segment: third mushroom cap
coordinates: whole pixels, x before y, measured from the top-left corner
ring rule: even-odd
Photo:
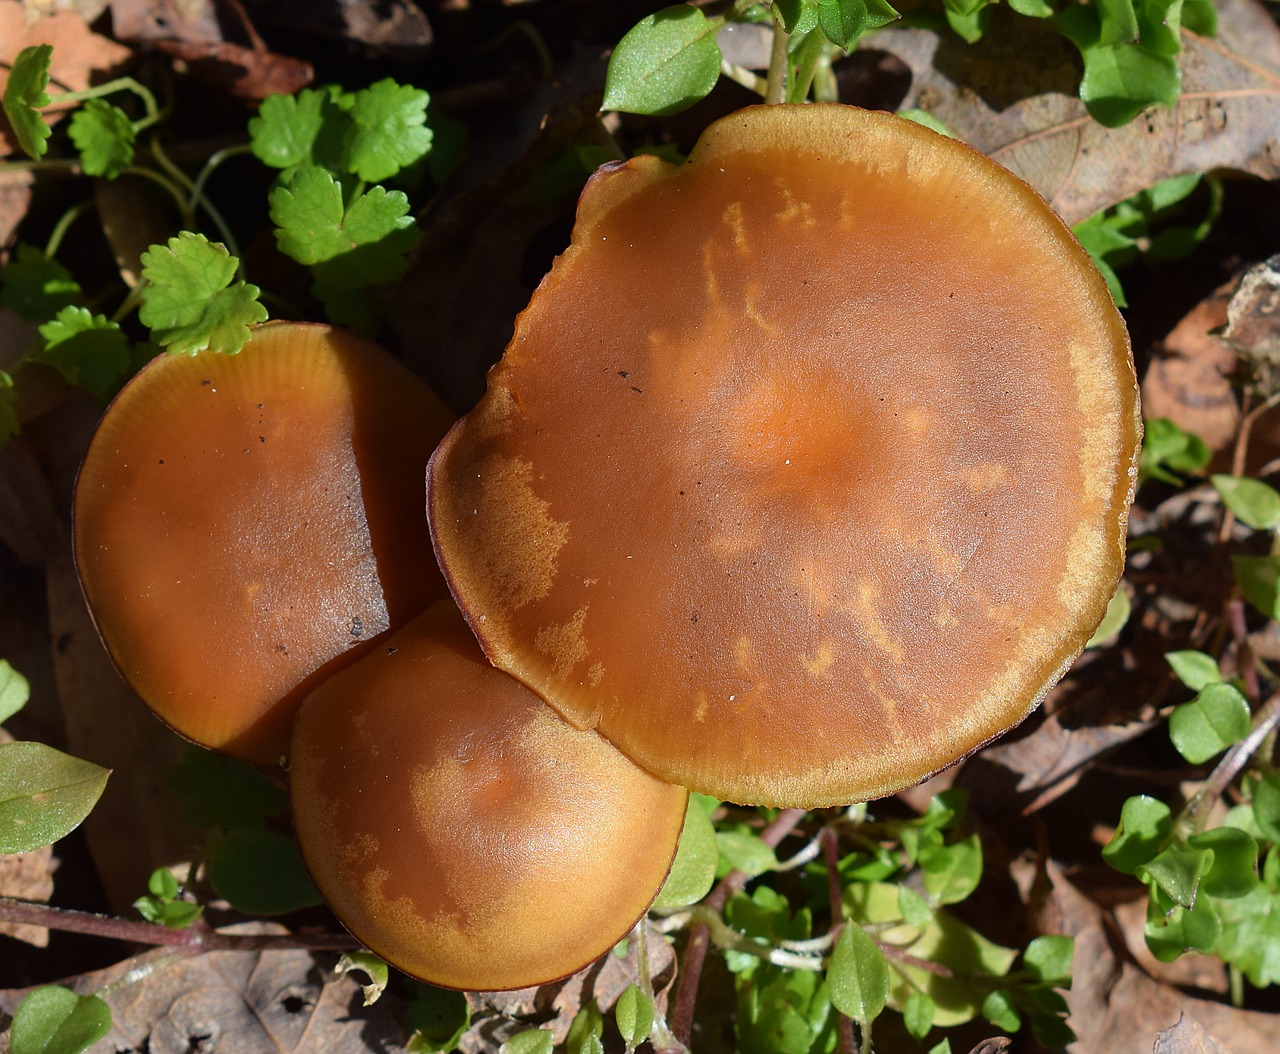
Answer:
[[[1141,430],[1126,330],[1090,260],[1042,198],[1004,169],[962,144],[891,116],[837,105],[751,107],[711,125],[682,167],[647,156],[601,170],[583,193],[571,244],[538,289],[478,407],[456,426],[431,462],[429,503],[434,541],[449,583],[490,659],[534,688],[576,725],[594,727],[657,776],[730,801],[811,806],[866,800],[920,780],[1018,722],[1041,698],[1089,639],[1118,580]]]

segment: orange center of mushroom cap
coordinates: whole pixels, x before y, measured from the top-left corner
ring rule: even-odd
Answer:
[[[113,402],[93,440],[76,485],[75,552],[84,590],[105,643],[123,674],[153,710],[178,732],[202,744],[271,764],[287,752],[292,714],[311,683],[447,593],[426,540],[422,468],[452,417],[430,390],[376,346],[349,333],[317,325],[271,324],[258,329],[240,355],[161,356],[148,365]]]
[[[598,957],[624,936],[653,900],[669,869],[683,823],[687,792],[651,777],[593,731],[576,731],[522,684],[488,664],[453,603],[444,601],[311,693],[298,713],[290,773],[296,832],[311,873],[334,912],[361,941],[402,970],[438,985],[471,990],[525,987],[566,976]]]
[[[684,167],[644,156],[596,174],[583,195],[572,241],[527,308],[481,403],[447,436],[428,473],[433,537],[452,589],[492,661],[528,683],[577,725],[594,727],[662,778],[733,801],[810,806],[865,800],[914,783],[1022,719],[1085,644],[1118,580],[1140,432],[1136,385],[1124,326],[1088,257],[1041,198],[1005,170],[963,145],[891,116],[831,105],[746,109],[708,128]]]

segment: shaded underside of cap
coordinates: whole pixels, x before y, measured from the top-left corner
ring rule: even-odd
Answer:
[[[671,866],[685,815],[687,793],[644,772],[595,732],[573,729],[529,689],[487,662],[452,602],[438,604],[308,696],[298,713],[290,773],[295,829],[315,882],[341,921],[367,946],[411,975],[451,988],[485,990],[525,987],[565,977],[608,951],[650,906]]]
[[[681,168],[645,156],[597,174],[584,192],[572,241],[527,308],[479,406],[455,427],[433,459],[428,486],[433,537],[450,585],[491,660],[532,686],[578,726],[594,727],[660,777],[733,802],[812,806],[867,800],[917,782],[1024,718],[1078,653],[1100,619],[1119,577],[1141,428],[1127,332],[1099,275],[1065,226],[1030,188],[976,151],[898,118],[839,106],[749,108],[712,125]]]
[[[74,545],[82,584],[102,637],[121,672],[148,705],[179,733],[197,742],[262,762],[276,762],[287,750],[290,721],[310,678],[353,657],[370,639],[407,620],[446,592],[430,552],[423,509],[422,467],[452,417],[430,390],[376,346],[354,335],[320,325],[270,324],[257,329],[240,355],[160,356],[139,373],[110,407],[91,444],[77,483]]]

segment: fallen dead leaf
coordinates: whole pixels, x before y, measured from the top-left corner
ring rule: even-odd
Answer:
[[[1159,1033],[1155,1042],[1153,1054],[1229,1054],[1226,1048],[1209,1035],[1195,1019],[1182,1015],[1174,1026]]]
[[[182,1054],[197,1050],[210,1054],[356,1054],[371,1051],[401,1051],[406,1038],[401,1025],[402,1003],[388,994],[371,1008],[364,1008],[360,985],[349,976],[334,979],[332,969],[337,955],[309,953],[301,950],[219,951],[186,958],[167,949],[157,949],[106,969],[71,979],[67,985],[81,994],[101,993],[112,1011],[112,1028],[100,1049],[155,1054]],[[11,1014],[27,991],[0,991],[0,1012]],[[284,933],[283,927],[253,922],[231,930],[243,933]],[[0,1037],[0,1054],[8,1048]]]
[[[193,43],[216,44],[223,39],[218,19],[216,5],[212,0],[111,0],[112,25],[115,35],[122,40],[132,42],[151,42],[159,40],[179,40]]]
[[[1090,119],[1077,95],[1081,62],[1075,49],[1049,23],[1020,18],[1017,32],[1001,32],[1002,20],[1017,17],[1003,8],[994,8],[990,30],[975,46],[966,45],[953,35],[918,29],[883,31],[869,40],[867,45],[894,54],[910,67],[914,79],[902,106],[923,108],[941,120],[960,137],[1001,162],[1041,192],[1068,223],[1075,223],[1165,178],[1184,173],[1228,169],[1268,178],[1280,177],[1280,29],[1257,0],[1222,0],[1218,8],[1219,35],[1211,40],[1183,32],[1183,96],[1174,108],[1152,108],[1122,128],[1106,129]]]

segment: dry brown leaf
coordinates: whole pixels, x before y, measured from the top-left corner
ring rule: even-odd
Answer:
[[[1029,181],[1072,224],[1167,177],[1226,168],[1269,178],[1280,176],[1280,29],[1257,0],[1222,0],[1218,7],[1219,35],[1211,40],[1183,32],[1183,97],[1175,108],[1152,108],[1122,128],[1106,129],[1089,118],[1077,94],[1081,62],[1075,49],[1047,23],[1019,17],[1016,31],[1002,32],[1016,16],[1002,7],[994,8],[989,31],[978,44],[970,47],[952,35],[940,36],[926,30],[890,30],[877,34],[869,44],[898,56],[912,70],[913,82],[902,106],[927,109],[959,136]]]
[[[403,1050],[402,1003],[390,995],[366,1010],[359,984],[348,976],[333,978],[336,955],[293,950],[212,952],[188,958],[160,948],[106,969],[74,978],[67,984],[80,994],[103,993],[112,1012],[113,1026],[100,1049],[155,1054],[182,1054],[196,1050],[210,1054],[360,1054],[371,1050],[387,1052]],[[0,991],[0,1010],[11,1014],[26,991]],[[256,922],[232,930],[244,933],[283,933],[282,927]]]
[[[0,0],[0,93],[7,81],[8,67],[22,48],[40,44],[52,44],[54,49],[50,71],[50,93],[82,90],[119,69],[131,56],[130,49],[90,30],[83,18],[69,10],[29,23],[19,0]],[[15,151],[16,147],[5,120],[0,115],[0,158]]]
[[[1206,1032],[1194,1018],[1181,1015],[1175,1025],[1159,1033],[1155,1042],[1153,1054],[1229,1054],[1226,1048]]]
[[[216,4],[211,0],[110,0],[113,31],[119,39],[132,42],[150,42],[158,40],[181,40],[195,43],[216,44],[223,39],[217,16]]]

